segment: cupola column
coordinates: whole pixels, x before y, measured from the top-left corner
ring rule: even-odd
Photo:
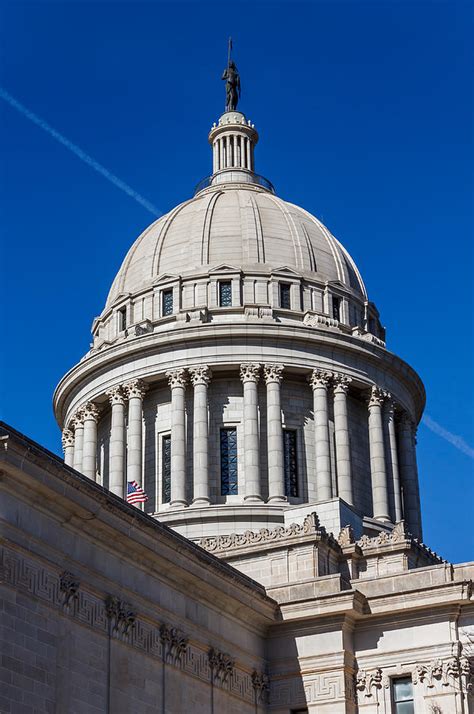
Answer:
[[[258,404],[258,393],[257,388],[260,371],[260,364],[241,364],[240,375],[243,385],[244,450],[245,482],[245,501],[262,501],[260,479],[259,456]]]
[[[143,432],[143,399],[148,387],[141,379],[135,379],[124,385],[124,392],[128,398],[128,438],[127,461],[127,482],[136,481],[141,488],[143,486],[142,469],[143,440],[142,436]]]
[[[109,479],[109,489],[118,496],[124,498],[124,482],[125,478],[124,469],[125,447],[125,396],[121,386],[115,386],[107,392],[111,405],[112,412],[111,419]]]
[[[402,414],[399,424],[399,464],[401,481],[401,485],[403,489],[403,506],[404,516],[411,534],[418,538],[422,538],[418,476],[416,458],[416,447],[415,424],[407,412]]]
[[[83,413],[84,417],[84,437],[83,446],[82,471],[85,476],[95,481],[97,476],[97,423],[99,411],[96,405],[89,401],[84,407]]]
[[[269,501],[286,501],[284,473],[283,434],[281,414],[281,385],[284,366],[276,364],[265,364],[264,369],[264,377],[266,385],[267,407],[267,442],[268,464]]]
[[[182,507],[187,505],[186,496],[186,478],[185,459],[186,455],[185,444],[185,390],[187,379],[187,373],[185,369],[181,368],[166,372],[171,392],[171,498],[170,507]]]
[[[388,439],[388,452],[391,480],[391,486],[393,494],[393,506],[394,512],[393,514],[395,523],[399,522],[402,518],[401,493],[397,447],[395,421],[395,406],[392,399],[387,399],[385,407],[385,411]]]
[[[62,445],[64,453],[64,461],[67,466],[73,467],[74,459],[74,433],[70,428],[65,428],[62,433]]]
[[[82,473],[83,444],[84,436],[84,421],[82,409],[79,409],[74,416],[73,420],[74,424],[74,451],[73,468]]]
[[[193,503],[197,505],[206,505],[210,503],[209,475],[208,463],[209,459],[208,408],[208,387],[212,374],[208,366],[201,366],[189,370],[191,379],[194,389],[193,432],[193,470],[194,486]]]
[[[332,498],[332,488],[330,454],[329,432],[328,409],[328,386],[332,375],[328,372],[314,370],[310,376],[309,381],[313,391],[315,439],[316,491],[316,500],[321,501]]]
[[[334,380],[334,416],[335,438],[338,496],[344,500],[350,505],[353,505],[353,491],[351,459],[347,407],[347,396],[351,379],[343,375],[335,375]]]
[[[386,395],[384,391],[375,386],[371,389],[371,395],[368,404],[369,445],[372,487],[373,509],[373,518],[383,521],[390,521],[389,513],[387,479],[382,413],[382,410]]]

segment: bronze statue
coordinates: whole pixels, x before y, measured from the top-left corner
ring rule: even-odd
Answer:
[[[240,97],[241,92],[240,77],[235,62],[231,59],[232,39],[229,39],[228,61],[228,65],[222,76],[222,80],[226,80],[226,112],[235,111],[237,108],[238,101]]]

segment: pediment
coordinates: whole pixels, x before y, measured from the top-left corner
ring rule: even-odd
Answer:
[[[153,285],[157,285],[161,283],[173,281],[176,281],[180,279],[180,276],[178,275],[166,273],[159,276],[158,277],[153,283]]]
[[[301,273],[288,266],[283,266],[273,269],[271,273],[286,274],[292,277],[301,277]]]
[[[233,272],[231,273],[239,272],[241,271],[240,267],[234,266],[227,264],[223,264],[216,266],[209,270],[209,274],[228,272]]]

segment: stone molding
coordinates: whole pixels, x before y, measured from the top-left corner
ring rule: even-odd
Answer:
[[[190,378],[191,382],[194,387],[200,385],[208,386],[211,380],[212,376],[212,372],[209,366],[205,365],[189,369]]]
[[[423,543],[411,535],[406,529],[405,523],[402,519],[395,526],[391,532],[383,531],[374,537],[364,535],[355,543],[362,549],[364,553],[377,550],[381,548],[399,545],[404,548],[414,547],[422,551],[427,556],[435,562],[442,563],[447,562]],[[342,537],[342,530],[339,536]]]
[[[279,384],[282,382],[283,376],[284,366],[280,364],[264,364],[264,379],[266,384],[274,382]]]
[[[333,390],[334,394],[347,394],[352,380],[351,378],[345,375],[338,373],[333,374]]]
[[[319,674],[313,674],[302,676],[299,672],[290,678],[277,679],[272,677],[270,688],[270,707],[293,707],[300,706],[305,707],[309,704],[320,704],[331,705],[334,712],[345,711],[345,701],[355,702],[355,696],[353,676],[347,672],[339,671],[337,672],[327,672]]]
[[[171,389],[178,388],[185,388],[187,383],[187,370],[183,368],[179,368],[177,369],[168,371],[164,374],[168,380],[169,385]]]
[[[234,670],[234,661],[229,655],[214,648],[211,648],[208,653],[210,667],[213,675],[213,679],[219,681],[224,684],[232,674]]]
[[[121,384],[116,386],[111,388],[112,389],[107,390],[106,395],[109,399],[111,406],[118,405],[124,405],[126,400]]]
[[[320,388],[327,389],[329,385],[332,378],[332,373],[328,371],[323,371],[314,369],[308,378],[308,382],[313,390]]]
[[[100,412],[98,407],[92,402],[88,402],[82,406],[82,410],[84,423],[86,421],[93,421],[97,422]]]
[[[140,379],[136,379],[130,381],[123,385],[123,389],[128,399],[135,398],[141,398],[142,400],[148,389],[148,385],[144,381]]]
[[[243,363],[240,367],[240,378],[243,383],[249,382],[258,383],[260,376],[260,372],[261,366],[257,363]]]
[[[73,447],[75,442],[74,433],[71,429],[67,428],[65,428],[62,433],[62,447],[64,451],[67,447]]]

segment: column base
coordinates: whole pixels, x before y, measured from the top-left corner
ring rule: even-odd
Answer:
[[[209,498],[199,497],[200,498],[195,498],[190,505],[191,509],[193,507],[203,507],[210,506],[211,503]]]
[[[375,514],[374,519],[385,523],[391,523],[391,520],[389,516],[387,515],[376,515]]]
[[[170,508],[181,508],[188,507],[188,503],[186,501],[182,500],[176,500],[170,502]]]
[[[263,503],[263,498],[259,495],[249,495],[244,497],[244,502],[249,503]]]
[[[268,499],[268,503],[288,503],[288,500],[286,496],[276,495],[274,496],[270,496]]]

